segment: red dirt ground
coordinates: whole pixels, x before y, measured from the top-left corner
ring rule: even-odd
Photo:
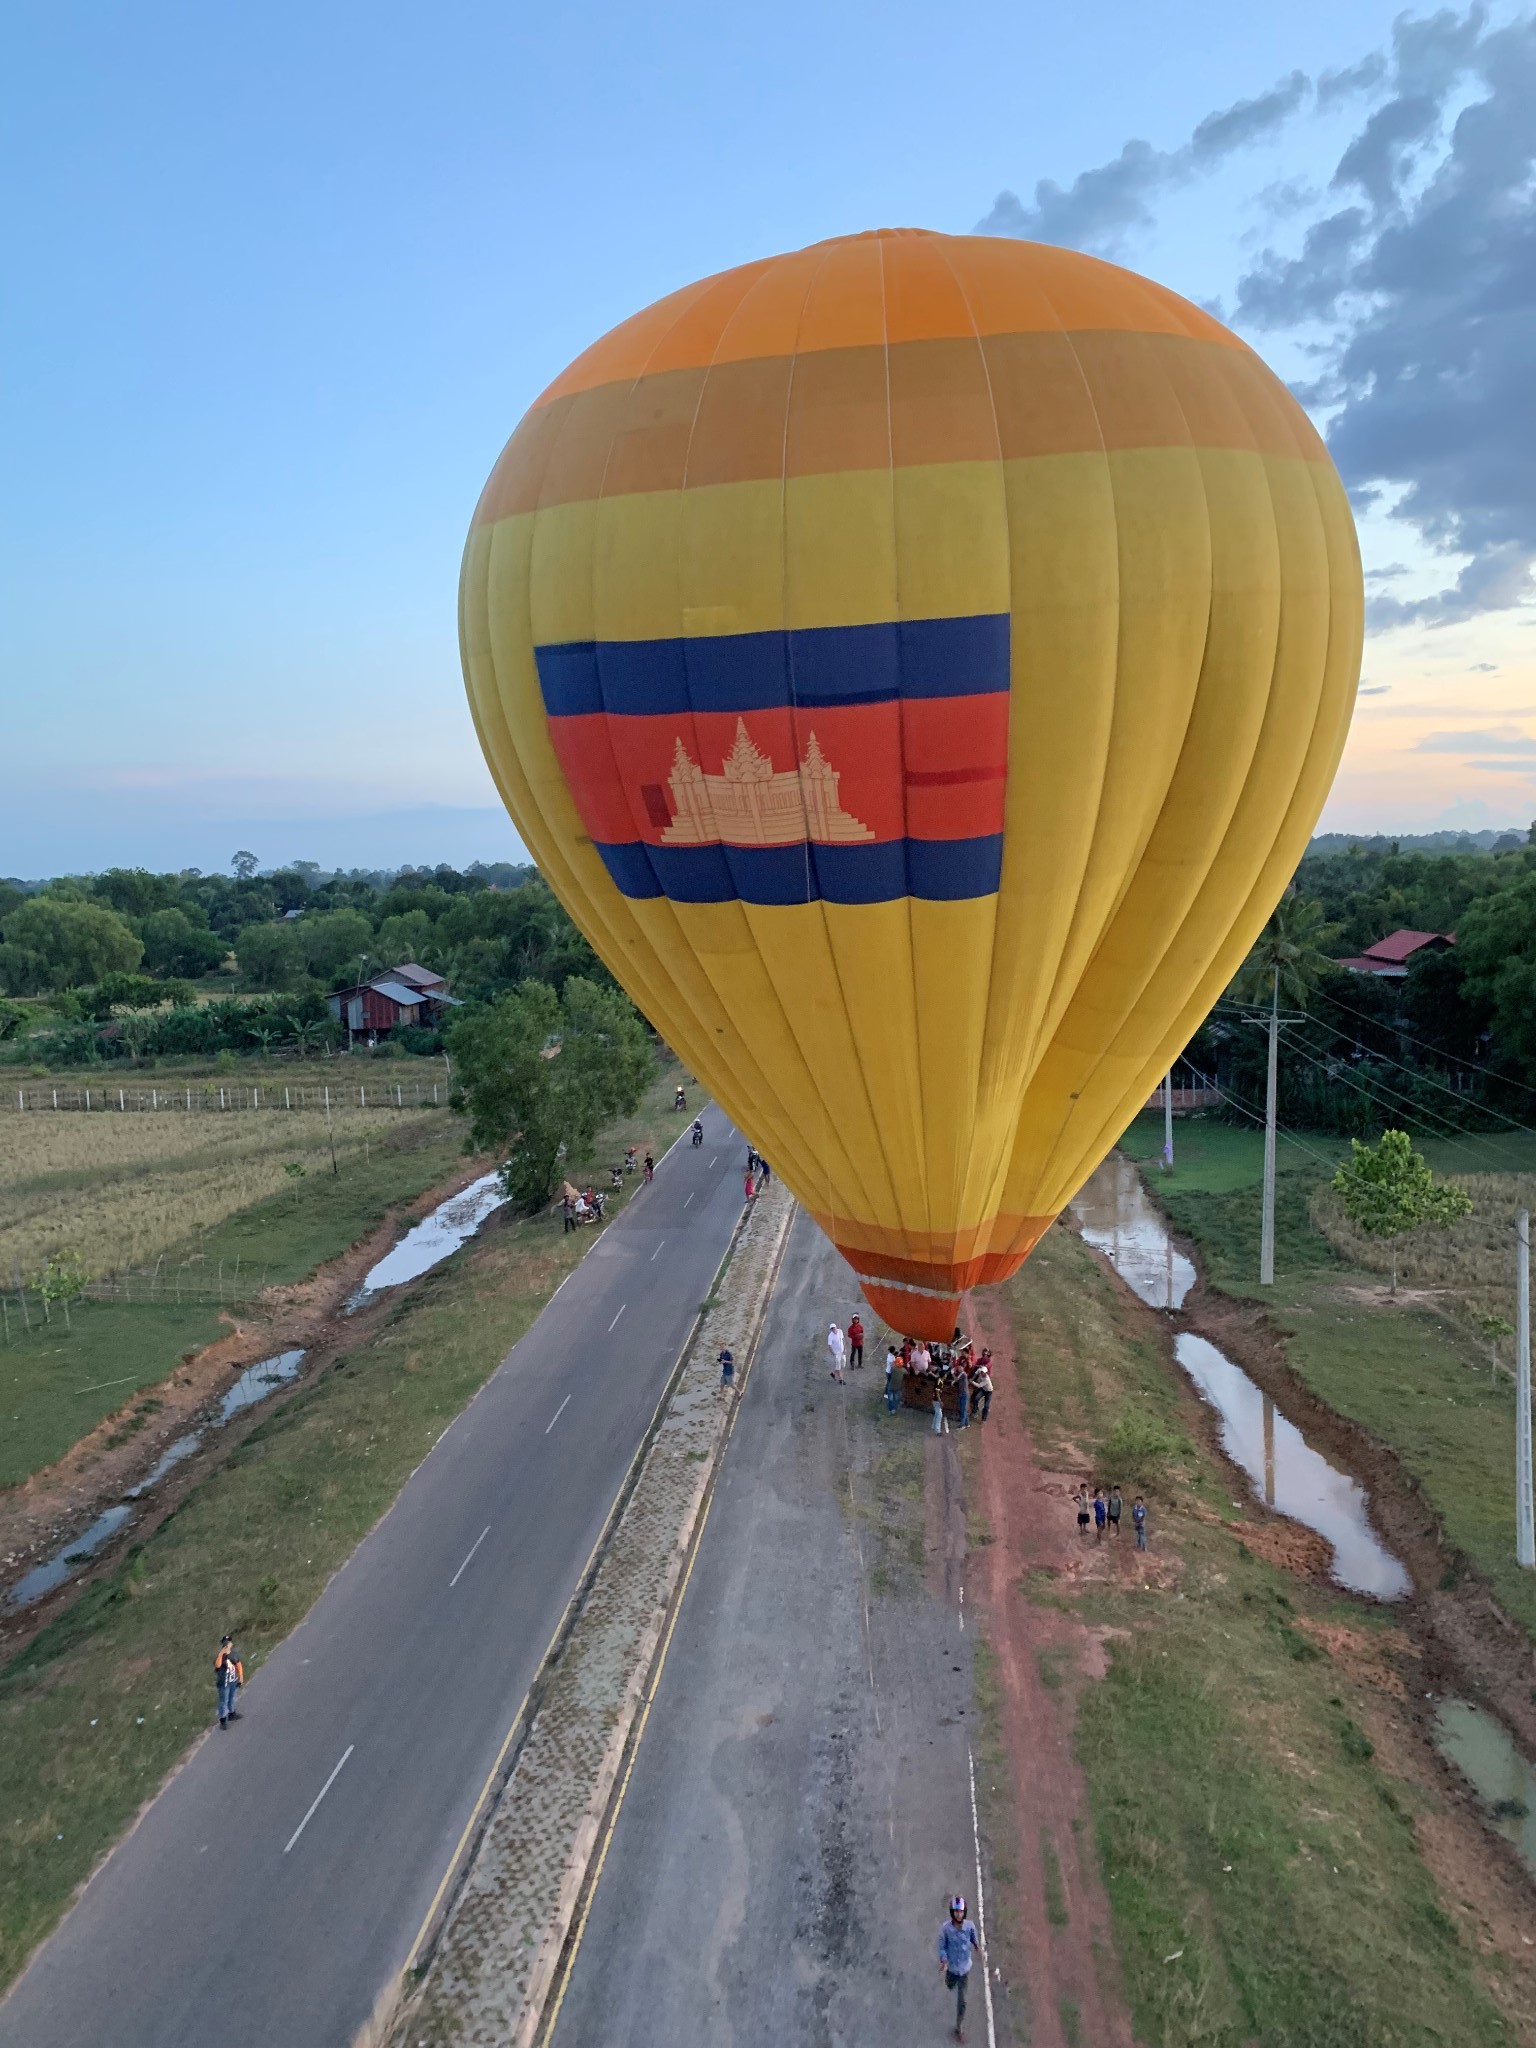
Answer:
[[[1171,1567],[1154,1555],[1136,1553],[1129,1537],[1084,1546],[1077,1537],[1068,1476],[1043,1471],[1014,1398],[1013,1336],[1006,1315],[993,1300],[971,1301],[980,1340],[992,1346],[1000,1395],[980,1433],[980,1505],[992,1540],[971,1558],[972,1589],[987,1610],[987,1633],[999,1665],[1001,1738],[1012,1771],[1017,1837],[1010,1859],[1019,1871],[1010,1903],[1021,1954],[1016,1958],[1028,2005],[1031,2048],[1069,2048],[1060,2013],[1065,2002],[1077,2010],[1079,2037],[1101,2048],[1133,2048],[1132,2022],[1116,1979],[1108,1902],[1099,1878],[1092,1822],[1071,1736],[1080,1692],[1105,1670],[1102,1632],[1026,1597],[1019,1582],[1031,1572],[1071,1579],[1115,1575],[1165,1583]],[[1065,1901],[1065,1926],[1051,1924],[1043,1848],[1046,1841],[1054,1847]],[[1041,1663],[1058,1682],[1046,1683]]]

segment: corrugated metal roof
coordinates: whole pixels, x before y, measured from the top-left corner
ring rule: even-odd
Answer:
[[[396,966],[391,972],[395,977],[406,982],[422,986],[441,984],[443,977],[411,961]]]
[[[1399,964],[1426,945],[1436,941],[1453,944],[1454,940],[1449,934],[1400,928],[1366,949],[1364,957],[1386,963]]]
[[[422,991],[408,986],[398,981],[384,979],[368,983],[369,989],[403,1006],[418,1007],[424,999]]]

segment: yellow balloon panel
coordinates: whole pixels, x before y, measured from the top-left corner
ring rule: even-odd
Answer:
[[[531,409],[492,473],[468,539],[461,589],[462,654],[477,729],[509,811],[554,888],[615,975],[829,1231],[888,1320],[916,1334],[947,1334],[961,1291],[1012,1271],[1112,1143],[1245,954],[1302,853],[1342,751],[1358,675],[1363,594],[1354,531],[1341,485],[1307,417],[1256,356],[1208,316],[1145,280],[1074,253],[1003,240],[885,233],[834,241],[707,280],[640,314],[587,351]]]

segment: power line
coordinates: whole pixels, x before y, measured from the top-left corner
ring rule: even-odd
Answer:
[[[1320,989],[1315,992],[1326,1002],[1359,1021],[1390,1031],[1415,1045],[1457,1065],[1482,1074],[1501,1085],[1514,1088],[1536,1099],[1536,1089],[1498,1073],[1478,1061],[1453,1054],[1398,1027],[1358,1011]]]
[[[1478,1137],[1453,1124],[1439,1112],[1429,1110],[1384,1082],[1377,1081],[1372,1088],[1365,1087],[1348,1074],[1333,1071],[1329,1064],[1308,1050],[1304,1044],[1294,1043],[1287,1038],[1288,1048],[1333,1080],[1340,1080],[1370,1101],[1384,1094],[1401,1105],[1423,1124],[1437,1122],[1443,1127],[1438,1130],[1431,1128],[1430,1135],[1444,1142],[1476,1146]],[[1508,1171],[1503,1161],[1499,1160],[1495,1171]]]
[[[1241,1114],[1260,1127],[1265,1125],[1265,1118],[1229,1094],[1212,1078],[1201,1075],[1201,1085],[1210,1089]],[[1277,1135],[1315,1159],[1331,1174],[1337,1169],[1337,1162],[1318,1151],[1277,1122],[1276,1129]],[[1191,1066],[1191,1070],[1198,1074],[1199,1070]]]

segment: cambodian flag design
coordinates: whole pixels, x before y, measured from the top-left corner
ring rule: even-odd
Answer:
[[[536,662],[553,744],[584,823],[615,884],[629,898],[665,896],[677,902],[874,903],[908,896],[941,901],[989,895],[1000,883],[1009,712],[1009,622],[1007,614],[846,627],[643,641],[585,642],[536,647]]]

